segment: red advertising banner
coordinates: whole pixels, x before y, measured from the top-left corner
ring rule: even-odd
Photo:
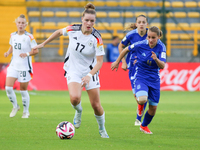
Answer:
[[[161,90],[170,90],[177,91],[175,90],[184,91],[200,91],[200,63],[167,63],[164,69],[160,71],[161,83]],[[33,78],[29,84],[28,90],[67,90],[67,84],[66,80],[64,76],[63,63],[33,63],[33,71],[34,69]],[[100,71],[100,78],[101,90],[131,90],[131,85],[128,76],[128,71],[123,71],[120,64],[117,72],[110,69],[112,63],[104,63]],[[0,71],[0,89],[5,89],[6,70],[7,66],[4,65]],[[14,89],[19,89],[19,82],[15,82]]]

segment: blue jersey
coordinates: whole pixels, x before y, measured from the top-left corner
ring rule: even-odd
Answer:
[[[162,61],[166,62],[166,48],[164,44],[159,40],[158,40],[156,45],[154,48],[150,48],[148,42],[148,40],[144,40],[133,44],[128,47],[131,52],[135,50],[137,58],[136,73],[134,74],[134,78],[139,79],[145,80],[150,86],[156,89],[160,88],[160,77],[159,70],[160,70],[155,61],[151,58],[152,54],[152,51],[156,54],[158,59]]]
[[[139,34],[138,31],[138,29],[135,29],[131,31],[127,33],[127,34],[123,39],[121,43],[126,46],[130,45],[139,41],[145,40],[147,36],[147,32],[142,38]],[[129,61],[134,59],[136,55],[135,56],[135,52],[129,52],[127,55],[126,60],[127,65],[128,63],[128,69],[131,69],[133,66],[133,62],[131,62]]]
[[[115,46],[112,44],[108,44],[107,47],[107,54],[106,52],[107,60],[108,62],[112,62],[116,61],[119,55],[118,45],[116,46]]]

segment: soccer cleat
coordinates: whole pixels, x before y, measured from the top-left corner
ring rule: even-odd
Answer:
[[[10,117],[14,117],[16,115],[17,111],[21,110],[20,109],[20,106],[18,105],[17,104],[17,108],[13,108],[10,114]]]
[[[138,104],[137,111],[137,115],[141,117],[141,115],[142,117],[144,113],[144,109],[142,108],[144,108],[144,104],[142,105]]]
[[[76,110],[73,122],[76,129],[77,127],[77,130],[80,126],[81,124],[81,120],[82,110],[79,114]]]
[[[109,137],[105,129],[103,130],[99,130],[99,134],[100,134],[102,138],[109,138]]]
[[[135,121],[135,126],[140,126],[141,124],[141,123],[137,118]]]
[[[26,113],[27,112],[23,113],[22,118],[29,118],[30,114],[28,112]]]
[[[144,132],[146,134],[153,134],[149,129],[147,126],[144,126],[140,125],[140,131]]]

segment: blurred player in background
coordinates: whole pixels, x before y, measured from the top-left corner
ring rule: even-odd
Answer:
[[[122,52],[123,48],[125,48],[127,46],[139,41],[145,40],[147,36],[147,26],[148,24],[147,17],[143,15],[139,15],[136,19],[136,23],[134,24],[130,24],[126,29],[127,30],[133,29],[131,31],[127,33],[127,34],[120,43],[118,48],[120,53]],[[136,69],[135,71],[136,66],[134,64],[136,53],[137,52],[129,52],[127,55],[126,59],[124,58],[122,58],[122,69],[126,71],[128,68],[129,70],[129,79],[131,83],[132,89],[135,98],[134,81],[134,77],[133,79]],[[135,126],[140,126],[141,122],[141,119],[144,113],[145,108],[147,103],[146,103],[143,105],[138,104],[137,110],[137,114],[135,122]]]
[[[166,49],[165,45],[161,42],[160,38],[162,35],[162,31],[160,31],[158,27],[153,26],[148,29],[147,38],[147,40],[140,41],[133,44],[132,44],[124,49],[120,54],[120,55],[116,61],[112,63],[111,68],[113,71],[116,67],[116,71],[118,69],[119,63],[124,56],[129,52],[133,52],[132,51],[136,52],[137,60],[135,78],[134,76],[135,91],[138,104],[142,105],[146,103],[148,99],[149,104],[149,108],[145,115],[142,123],[140,126],[140,130],[145,133],[148,134],[153,134],[149,129],[147,126],[152,120],[156,112],[157,106],[159,102],[160,96],[160,77],[159,70],[164,68],[165,67],[166,57]]]
[[[95,6],[89,2],[85,7],[82,18],[82,24],[76,24],[65,27],[67,28],[60,29],[56,31],[45,41],[39,45],[34,48],[35,49],[44,47],[48,43],[57,38],[63,35],[65,36],[69,36],[69,40],[70,40],[69,44],[64,63],[65,76],[67,80],[68,87],[70,98],[71,103],[73,108],[76,110],[74,118],[74,127],[79,128],[81,124],[82,107],[81,104],[81,95],[83,87],[86,89],[89,97],[92,108],[93,108],[96,119],[99,126],[99,132],[102,138],[109,138],[104,125],[105,123],[105,113],[101,105],[100,100],[100,84],[98,75],[103,63],[103,55],[105,55],[102,38],[100,34],[97,30],[93,28],[96,18]]]
[[[107,50],[106,54],[107,60],[108,62],[112,62],[116,61],[117,57],[118,59],[119,53],[118,47],[120,40],[118,36],[113,36],[112,39],[112,43],[108,44],[107,46]]]
[[[11,45],[9,49],[4,55],[5,57],[9,57],[7,56],[12,53],[12,59],[10,64],[8,68],[7,67],[6,87],[5,87],[7,95],[10,101],[12,102],[13,106],[12,112],[10,113],[10,117],[14,117],[19,109],[20,111],[20,106],[18,105],[15,93],[13,89],[14,84],[17,79],[20,83],[20,91],[22,98],[23,108],[24,106],[22,118],[29,118],[30,112],[29,114],[29,110],[30,98],[27,89],[29,82],[32,78],[33,71],[32,64],[32,60],[31,56],[36,54],[38,53],[38,49],[32,50],[31,49],[37,45],[37,44],[32,34],[28,33],[25,29],[27,25],[26,19],[24,15],[22,13],[15,21],[17,28],[17,32],[12,33],[11,35],[9,44]]]

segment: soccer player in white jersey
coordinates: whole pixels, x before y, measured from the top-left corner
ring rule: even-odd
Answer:
[[[103,55],[105,55],[102,39],[100,33],[94,28],[93,28],[96,18],[95,6],[89,2],[85,7],[82,18],[82,24],[76,24],[68,26],[66,28],[55,31],[49,38],[39,45],[34,48],[42,48],[48,43],[62,35],[69,36],[69,44],[64,63],[65,76],[67,81],[70,99],[72,106],[75,110],[74,122],[74,126],[79,129],[81,122],[82,109],[81,102],[81,93],[84,86],[86,88],[89,97],[92,108],[93,108],[96,119],[99,126],[99,133],[102,138],[109,138],[105,128],[105,113],[101,105],[100,100],[100,89],[99,76],[98,78],[99,71],[102,66],[103,62]]]
[[[4,53],[5,58],[6,57],[10,54],[12,53],[12,58],[9,66],[7,69],[6,83],[6,87],[5,87],[7,95],[10,101],[12,102],[13,106],[12,112],[10,113],[10,117],[14,117],[19,109],[20,111],[20,106],[18,105],[15,93],[13,89],[14,84],[17,79],[20,83],[20,91],[22,98],[23,108],[23,113],[22,118],[29,118],[30,112],[29,114],[29,110],[30,98],[27,89],[29,82],[32,78],[33,73],[31,56],[36,54],[38,53],[38,49],[32,50],[33,47],[37,45],[37,44],[32,34],[28,33],[25,29],[27,25],[26,19],[24,15],[22,13],[15,21],[18,30],[15,32],[11,34],[9,44],[11,45],[7,52]]]

